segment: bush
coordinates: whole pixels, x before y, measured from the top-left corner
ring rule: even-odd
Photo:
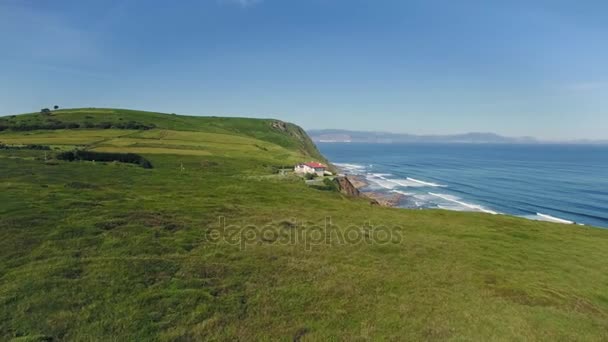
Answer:
[[[339,186],[336,180],[328,178],[324,178],[323,182],[328,189],[329,190],[338,192],[339,190]]]
[[[52,149],[48,146],[44,145],[31,144],[22,146],[15,146],[7,145],[0,143],[0,149],[9,150],[50,150]]]
[[[15,124],[11,125],[10,123],[0,123],[0,131],[6,130],[10,129],[14,131],[50,130],[67,129],[90,128],[111,129],[109,128],[140,130],[148,130],[157,127],[153,124],[145,124],[132,121],[125,123],[118,123],[114,124],[110,122],[93,123],[89,122],[80,123],[72,122],[64,122],[54,119],[48,119],[46,122],[29,124],[23,123]]]
[[[112,124],[109,122],[103,122],[96,125],[97,128],[108,129],[112,127]]]
[[[70,161],[81,160],[89,161],[112,162],[116,161],[117,162],[135,164],[147,169],[153,168],[152,164],[146,159],[138,154],[130,153],[112,153],[88,151],[78,151],[71,151],[59,153],[56,158],[60,160]]]
[[[128,121],[130,122],[115,124],[114,126],[115,128],[124,129],[143,130],[147,130],[155,127],[155,125],[147,125],[140,123],[132,121]]]
[[[45,145],[31,144],[30,144],[25,146],[25,149],[38,150],[51,150],[50,146]]]
[[[332,179],[327,178],[323,180],[323,185],[311,185],[311,187],[318,190],[325,191],[339,192],[339,188],[337,183],[336,181]]]
[[[317,174],[313,173],[306,173],[308,174],[304,174],[306,175],[304,176],[306,180],[312,180],[316,178],[317,176]]]

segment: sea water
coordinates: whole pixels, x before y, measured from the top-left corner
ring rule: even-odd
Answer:
[[[366,178],[369,184],[366,190],[404,195],[399,207],[419,209],[430,208],[514,215],[532,219],[564,223],[575,223],[608,228],[608,145],[570,145],[544,144],[522,145],[450,144],[373,144],[351,143],[318,143],[321,152],[346,173],[360,175]]]

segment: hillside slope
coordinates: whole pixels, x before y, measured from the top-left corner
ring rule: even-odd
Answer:
[[[131,130],[178,131],[221,134],[229,136],[236,136],[247,137],[271,143],[317,160],[326,162],[314,144],[302,128],[293,124],[271,119],[232,118],[220,117],[199,117],[120,109],[81,108],[54,111],[48,114],[34,113],[0,117],[0,131],[26,132],[37,130],[84,129],[124,129]],[[188,139],[187,133],[179,136]],[[155,135],[144,136],[149,139]]]
[[[261,340],[608,340],[608,230],[539,222],[505,216],[435,210],[412,211],[371,206],[367,201],[307,187],[300,178],[273,173],[277,166],[307,158],[322,159],[293,126],[273,127],[274,120],[184,117],[132,111],[105,110],[99,115],[90,110],[59,111],[50,116],[61,122],[111,122],[110,128],[34,130],[34,125],[50,121],[33,114],[3,120],[8,128],[0,132],[0,142],[8,145],[0,155],[0,340]],[[113,162],[55,160],[57,154],[77,147],[93,151],[139,153],[153,164],[153,169]],[[155,127],[111,127],[127,120]],[[51,145],[48,151],[28,144]]]

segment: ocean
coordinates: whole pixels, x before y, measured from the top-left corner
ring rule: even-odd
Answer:
[[[342,169],[344,173],[360,175],[367,179],[369,186],[365,190],[390,193],[399,193],[404,195],[398,206],[403,208],[420,209],[431,208],[513,215],[538,220],[589,225],[608,228],[608,146],[578,145],[551,145],[547,144],[523,145],[447,144],[374,144],[352,143],[318,143],[321,152],[334,164]]]

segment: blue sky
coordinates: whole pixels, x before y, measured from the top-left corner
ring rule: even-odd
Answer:
[[[591,138],[608,140],[608,1],[551,1],[327,0],[193,0],[171,1],[147,0],[0,0],[0,114],[28,112],[57,104],[63,107],[120,107],[198,115],[222,115],[282,118],[309,128],[337,128],[433,134],[488,131],[514,136],[529,135],[552,139]]]

